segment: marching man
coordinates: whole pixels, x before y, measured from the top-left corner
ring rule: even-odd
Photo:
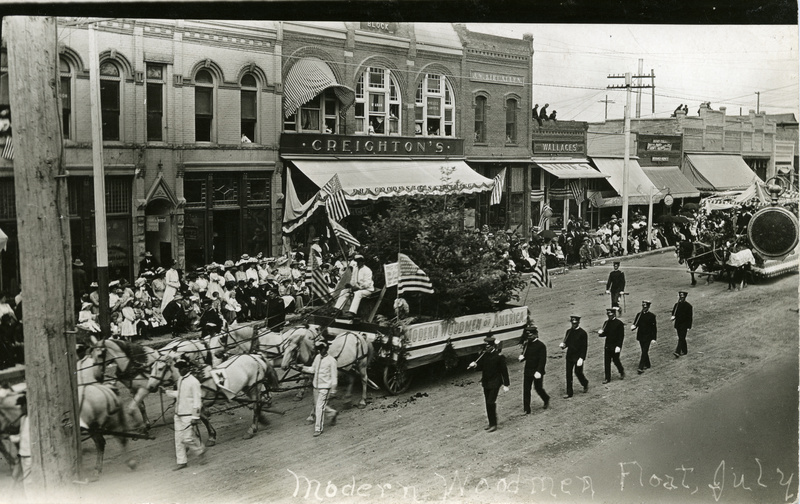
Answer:
[[[620,264],[619,260],[612,263],[614,269],[610,272],[606,286],[606,293],[611,295],[611,307],[619,308],[620,295],[624,294],[625,284],[626,286],[625,276],[623,272],[619,270]]]
[[[172,471],[181,470],[187,468],[187,448],[197,455],[197,460],[200,465],[205,465],[205,448],[201,442],[197,430],[197,426],[200,422],[200,412],[202,405],[202,400],[200,383],[190,372],[190,363],[183,359],[177,359],[173,365],[179,375],[175,391],[168,390],[164,391],[168,396],[176,398],[174,420],[174,431],[177,465]]]
[[[523,405],[525,414],[531,414],[531,384],[544,403],[543,408],[547,410],[549,403],[549,396],[543,388],[543,382],[547,357],[547,352],[545,344],[539,338],[538,330],[536,326],[528,326],[523,329],[523,333],[526,337],[522,353],[518,359],[525,362],[524,372],[523,395]]]
[[[608,308],[606,311],[608,318],[604,323],[602,328],[598,332],[599,337],[605,338],[604,353],[604,368],[605,378],[603,384],[609,383],[611,379],[611,364],[612,360],[620,374],[620,378],[624,380],[625,374],[624,369],[620,360],[620,356],[624,338],[624,325],[620,320],[616,318],[616,308]]]
[[[501,385],[505,393],[509,391],[509,376],[505,357],[501,355],[496,343],[496,339],[491,335],[484,338],[485,348],[479,357],[468,365],[468,369],[476,369],[480,363],[482,370],[481,384],[484,390],[485,403],[488,420],[488,425],[483,429],[494,433],[497,429],[496,401]]]
[[[656,315],[649,311],[651,303],[649,300],[642,300],[642,310],[636,316],[630,330],[637,330],[637,335],[636,337],[639,342],[641,350],[641,357],[637,371],[640,375],[647,369],[651,367],[649,356],[649,350],[651,343],[656,343],[657,333]]]
[[[692,328],[693,314],[693,307],[685,300],[689,292],[683,291],[679,291],[679,300],[673,307],[671,319],[674,323],[678,338],[678,344],[673,355],[677,358],[688,353],[686,338],[688,330]]]
[[[314,403],[314,409],[308,419],[315,422],[314,438],[320,436],[323,431],[325,417],[326,413],[331,415],[330,425],[335,425],[337,412],[328,405],[329,396],[335,393],[338,383],[338,371],[336,359],[328,354],[328,343],[324,341],[317,341],[314,346],[318,352],[311,366],[296,366],[299,370],[305,373],[313,374],[312,380]]]
[[[581,317],[573,314],[570,318],[571,327],[566,332],[564,340],[559,347],[566,350],[566,394],[563,398],[571,398],[573,395],[573,371],[583,388],[584,393],[588,391],[589,385],[588,379],[586,379],[583,371],[587,352],[588,342],[588,336],[585,330],[580,327],[580,323]]]

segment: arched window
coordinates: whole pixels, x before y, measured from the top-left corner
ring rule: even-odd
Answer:
[[[244,143],[256,142],[257,119],[258,115],[257,97],[258,95],[257,90],[258,86],[257,81],[253,74],[248,73],[243,76],[240,83],[241,85],[240,97],[241,109],[241,132],[241,142]]]
[[[121,71],[115,62],[108,60],[100,62],[100,94],[103,141],[117,141],[121,140],[120,133],[121,111],[120,100],[121,84]]]
[[[211,142],[214,123],[214,80],[210,71],[204,69],[200,69],[195,76],[195,142]]]
[[[454,136],[454,94],[447,78],[443,75],[428,73],[419,83],[415,97],[415,134],[425,136],[443,136],[450,137]]]
[[[340,129],[344,130],[343,120],[340,116],[340,102],[333,89],[328,88],[300,107],[296,113],[285,119],[284,124],[284,131],[311,132],[338,134]]]
[[[486,126],[485,122],[486,114],[486,106],[487,100],[485,96],[478,96],[475,98],[474,127],[474,143],[486,143]]]
[[[355,129],[358,134],[396,135],[400,134],[399,126],[401,118],[401,99],[397,83],[390,69],[379,67],[369,67],[359,76],[356,86],[355,115]]]
[[[146,90],[147,102],[146,106],[147,118],[147,140],[159,142],[163,141],[164,89],[165,68],[163,64],[153,63],[146,63]]]
[[[506,99],[506,143],[513,144],[517,143],[517,100],[513,98]]]
[[[64,139],[68,139],[72,138],[72,118],[71,114],[72,104],[72,79],[73,75],[71,67],[63,58],[59,58],[60,82],[60,92],[62,116],[62,135]]]

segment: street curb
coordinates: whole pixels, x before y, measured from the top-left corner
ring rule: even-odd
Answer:
[[[592,260],[592,266],[599,266],[609,262],[621,261],[628,259],[634,259],[658,253],[664,253],[675,250],[674,246],[668,246],[657,249],[621,256],[612,256],[598,260]],[[557,275],[565,274],[572,269],[568,266],[562,266],[548,269],[548,274]]]

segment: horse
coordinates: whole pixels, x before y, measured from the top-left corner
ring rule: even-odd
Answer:
[[[136,408],[124,406],[120,398],[113,388],[107,385],[99,383],[78,386],[78,394],[81,432],[94,442],[97,454],[95,466],[90,480],[94,481],[98,480],[102,470],[106,442],[103,434],[113,434],[120,442],[124,452],[127,448],[127,437],[137,437],[133,432],[140,431],[143,426],[142,417],[138,416]],[[137,467],[138,461],[132,456],[126,462],[129,468],[133,470]]]
[[[10,434],[18,434],[20,426],[20,419],[22,415],[21,408],[16,401],[23,395],[4,384],[0,386],[0,453],[8,464],[14,479],[17,480],[21,477],[21,470],[16,453],[9,438]]]
[[[329,346],[328,353],[336,359],[338,369],[359,375],[362,383],[362,399],[357,405],[360,409],[366,407],[367,388],[370,382],[367,372],[374,352],[372,345],[365,336],[356,334],[352,332],[343,332],[335,337]],[[305,331],[294,331],[289,337],[282,362],[282,369],[288,369],[294,364],[299,362],[309,366],[314,359],[314,342],[320,336],[313,330],[307,327]],[[348,385],[346,397],[348,401],[352,394],[353,380]]]
[[[132,396],[136,397],[140,389],[147,389],[148,373],[153,363],[158,357],[158,352],[152,348],[121,340],[104,339],[95,341],[91,353],[91,357],[98,367],[102,382],[110,379],[112,383],[117,381],[130,390]],[[133,402],[138,408],[144,421],[145,428],[149,430],[151,423],[148,417],[144,403],[144,401]]]
[[[724,269],[728,277],[728,290],[733,290],[734,286],[738,290],[747,285],[746,278],[751,269],[751,266],[756,264],[756,260],[751,250],[747,248],[744,248],[733,253],[730,249],[726,250],[724,265]]]
[[[679,264],[686,263],[691,275],[691,285],[696,286],[695,271],[701,266],[706,276],[706,284],[710,283],[713,272],[720,269],[720,261],[717,257],[717,249],[712,245],[708,245],[699,241],[691,242],[687,240],[682,240],[676,246],[676,254],[679,260]]]

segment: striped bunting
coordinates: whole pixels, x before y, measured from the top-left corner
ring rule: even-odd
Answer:
[[[344,227],[333,220],[329,218],[329,222],[330,226],[333,231],[335,236],[339,239],[346,243],[356,247],[360,247],[361,243],[350,233]]]
[[[549,198],[552,200],[560,200],[569,199],[572,195],[570,189],[566,187],[562,188],[550,188],[549,193]]]
[[[530,194],[531,200],[532,201],[544,201],[544,198],[545,194],[544,189],[532,189]]]
[[[505,181],[506,169],[507,168],[503,168],[500,173],[497,174],[494,179],[494,184],[491,195],[490,201],[490,205],[495,205],[500,203],[502,198],[504,181]]]
[[[331,219],[335,221],[339,221],[350,214],[345,198],[343,190],[337,173],[325,185],[320,191],[328,195],[325,201],[326,209]]]
[[[398,253],[399,272],[398,287],[398,295],[407,292],[415,291],[433,294],[434,290],[429,276],[421,269],[405,254]]]
[[[324,274],[319,267],[320,266],[319,257],[313,251],[310,255],[305,274],[305,282],[311,292],[312,296],[327,301],[330,296],[329,290],[325,280]]]
[[[546,262],[544,254],[540,254],[536,265],[533,270],[531,280],[530,282],[533,287],[547,287],[552,288],[552,283],[549,278],[549,274],[546,266]]]
[[[2,152],[2,157],[7,160],[13,160],[14,151],[13,140],[11,136],[6,137],[6,142]]]
[[[553,213],[552,208],[546,203],[542,209],[539,225],[539,230],[544,229],[545,225]]]

